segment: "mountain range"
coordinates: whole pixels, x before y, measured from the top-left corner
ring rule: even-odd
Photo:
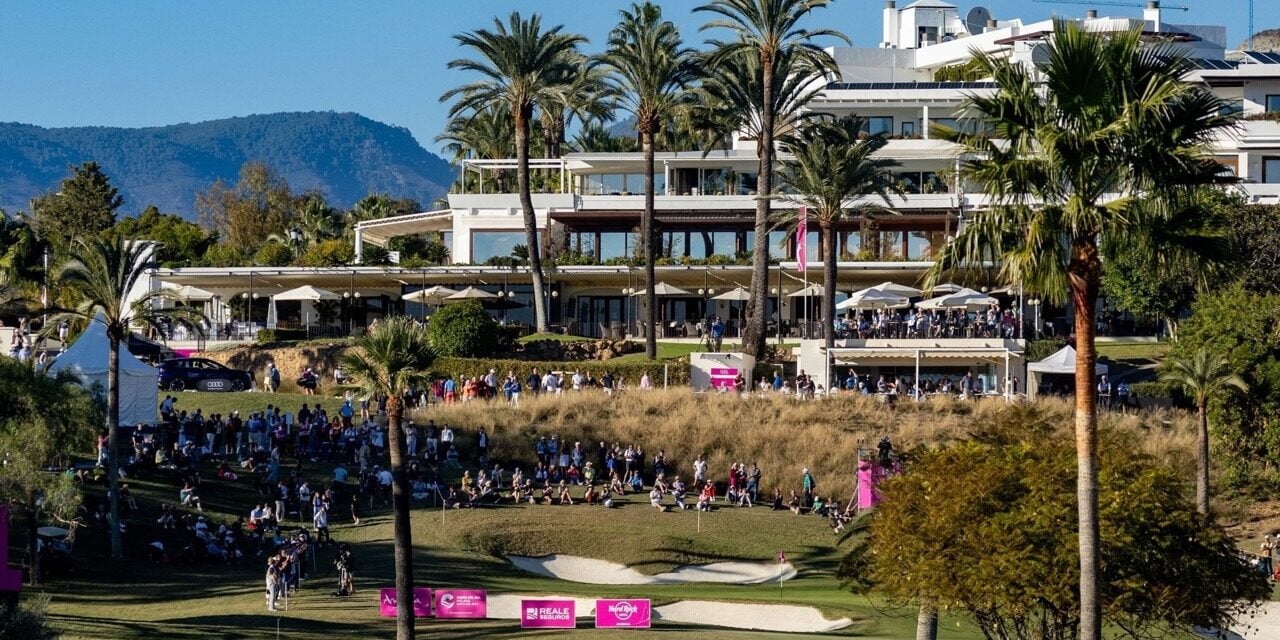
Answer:
[[[142,128],[91,127],[47,128],[21,123],[0,123],[0,208],[12,211],[28,209],[31,198],[54,190],[68,174],[68,165],[97,160],[126,199],[121,214],[134,214],[154,203],[161,211],[195,217],[195,194],[220,179],[233,183],[245,162],[264,162],[287,181],[295,192],[319,189],[333,206],[348,207],[369,193],[385,193],[395,198],[411,197],[426,207],[445,194],[456,173],[447,161],[421,147],[406,128],[384,124],[354,113],[320,112],[294,112],[254,115],[201,122]]]

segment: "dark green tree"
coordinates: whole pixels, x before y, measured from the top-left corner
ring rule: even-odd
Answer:
[[[284,235],[298,215],[299,201],[292,193],[286,181],[263,163],[248,163],[241,167],[238,180],[234,186],[219,180],[208,189],[197,194],[196,207],[203,225],[215,231],[225,241],[248,252],[254,251],[273,235]]]
[[[137,217],[126,217],[119,220],[114,227],[115,232],[126,237],[154,241],[160,244],[157,255],[157,262],[164,267],[184,267],[198,265],[208,249],[216,243],[218,237],[193,223],[189,222],[177,215],[161,213],[155,206],[149,206]]]
[[[90,238],[112,227],[116,220],[116,212],[125,202],[98,163],[90,161],[77,166],[69,166],[71,175],[62,181],[58,191],[36,198],[32,202],[34,229],[39,237],[52,244],[59,255],[65,255],[65,251],[78,239]]]
[[[872,517],[866,548],[844,563],[843,574],[868,580],[880,592],[899,604],[931,603],[943,611],[965,611],[987,638],[1005,640],[1072,640],[1080,636],[1079,567],[1075,550],[1075,468],[1070,419],[1060,412],[1024,405],[988,422],[974,439],[917,454],[908,471],[881,484],[883,500]],[[1133,438],[1104,428],[1099,438],[1101,549],[1107,561],[1101,566],[1100,599],[1101,613],[1119,638],[1190,636],[1195,627],[1228,630],[1271,591],[1266,576],[1253,569],[1221,527],[1195,510],[1185,480],[1144,453]]]
[[[498,337],[496,324],[478,301],[469,300],[442,307],[433,314],[428,329],[430,343],[437,354],[447,357],[491,357],[496,352]]]

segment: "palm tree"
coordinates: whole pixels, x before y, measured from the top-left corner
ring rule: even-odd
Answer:
[[[590,123],[580,129],[571,144],[572,148],[577,151],[588,152],[633,152],[637,150],[635,138],[628,136],[614,136],[605,125],[597,123]]]
[[[153,303],[173,297],[167,288],[134,295],[152,267],[154,244],[113,235],[77,240],[73,257],[59,268],[54,280],[73,293],[80,300],[74,308],[51,308],[52,316],[43,328],[42,337],[63,323],[102,322],[109,344],[107,396],[107,421],[109,444],[109,476],[111,524],[110,534],[112,558],[123,558],[122,540],[120,535],[118,489],[119,471],[118,439],[119,423],[119,348],[130,332],[131,326],[138,325],[159,329],[162,317],[202,332],[205,319],[199,312],[189,308],[156,309]]]
[[[900,164],[891,158],[875,157],[876,152],[889,143],[885,133],[864,134],[865,120],[852,115],[835,120],[812,120],[802,125],[795,134],[782,138],[783,147],[793,155],[793,159],[784,161],[780,177],[783,184],[796,194],[790,198],[807,206],[807,216],[817,221],[823,244],[823,294],[822,311],[825,347],[834,348],[834,321],[838,253],[836,247],[837,225],[851,215],[864,217],[887,209],[892,194],[901,194],[891,170]],[[784,212],[783,216],[798,223],[799,210]]]
[[[421,385],[429,380],[429,369],[436,357],[429,344],[426,329],[407,316],[393,316],[378,323],[375,329],[356,339],[353,350],[342,358],[342,362],[354,385],[367,397],[382,396],[386,398],[390,461],[393,478],[392,490],[395,584],[397,595],[397,640],[412,640],[414,636],[412,544],[410,518],[410,488],[405,464],[408,458],[402,420],[405,409],[402,398],[403,390]]]
[[[967,122],[979,125],[976,132],[942,132],[970,154],[962,173],[986,192],[992,206],[973,213],[940,255],[925,283],[931,287],[944,272],[992,258],[1000,261],[1000,278],[1063,303],[1069,298],[1073,304],[1076,340],[1076,432],[1078,465],[1081,640],[1099,640],[1101,625],[1098,591],[1099,547],[1097,496],[1096,403],[1093,387],[1096,360],[1094,320],[1102,273],[1108,258],[1127,251],[1148,254],[1158,265],[1180,260],[1220,245],[1202,231],[1200,213],[1187,193],[1197,186],[1225,181],[1222,168],[1205,153],[1208,141],[1231,126],[1233,118],[1220,115],[1222,102],[1202,86],[1181,81],[1190,64],[1177,50],[1162,45],[1145,49],[1140,31],[1111,34],[1092,33],[1073,22],[1058,21],[1047,47],[1047,58],[1034,70],[1012,61],[979,54],[976,65],[997,84],[994,94],[966,98]]]
[[[544,288],[540,245],[530,189],[529,162],[529,136],[536,106],[552,102],[577,80],[582,60],[577,46],[587,41],[581,35],[562,33],[562,25],[543,30],[541,17],[536,14],[527,19],[513,11],[506,24],[496,18],[494,31],[482,29],[454,36],[459,44],[474,50],[480,57],[475,59],[460,58],[449,62],[449,67],[479,74],[480,79],[446,92],[440,100],[459,99],[450,109],[450,117],[502,103],[510,110],[514,124],[517,165],[517,188],[522,209],[529,257],[537,332],[548,331],[547,305],[543,295]]]
[[[1243,392],[1248,392],[1248,386],[1240,376],[1233,371],[1228,357],[1224,354],[1216,354],[1206,347],[1202,347],[1188,357],[1171,358],[1166,364],[1166,369],[1161,376],[1162,380],[1179,386],[1195,401],[1199,418],[1198,465],[1196,484],[1196,502],[1198,511],[1202,514],[1209,514],[1209,435],[1207,410],[1210,401],[1225,394],[1233,389]]]
[[[778,113],[775,107],[778,96],[774,96],[776,64],[781,56],[789,54],[806,60],[812,67],[835,71],[833,58],[813,42],[814,38],[829,36],[850,42],[841,32],[828,29],[809,30],[800,26],[800,22],[814,11],[830,4],[830,0],[713,0],[696,8],[695,12],[709,12],[718,16],[701,29],[726,29],[735,37],[726,41],[713,41],[714,50],[708,60],[712,69],[725,61],[743,56],[755,57],[760,69],[760,135],[758,139],[759,166],[750,308],[743,334],[743,351],[763,358],[766,335],[765,329],[769,255],[768,240],[774,159],[775,119]]]
[[[500,104],[492,104],[478,111],[460,113],[449,120],[445,131],[434,139],[445,144],[444,150],[452,155],[452,164],[458,164],[465,159],[491,159],[508,158],[514,155],[514,126],[509,108]],[[492,192],[500,193],[510,189],[509,176],[504,170],[494,170]],[[456,186],[460,192],[480,192],[480,184],[477,180],[465,181],[465,173],[460,173]]]
[[[656,336],[657,310],[654,237],[655,233],[654,176],[655,135],[687,102],[687,88],[696,79],[695,55],[692,49],[684,47],[678,28],[670,21],[663,19],[661,8],[647,1],[620,11],[621,21],[609,35],[609,48],[601,59],[611,74],[610,79],[618,94],[621,106],[633,115],[644,155],[645,195],[640,235],[645,258],[646,357],[652,360],[657,358]]]

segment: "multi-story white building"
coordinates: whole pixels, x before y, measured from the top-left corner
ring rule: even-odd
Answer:
[[[934,255],[964,222],[966,212],[986,206],[983,195],[950,177],[961,159],[957,147],[930,134],[934,125],[957,126],[964,96],[993,90],[989,82],[935,82],[939,70],[964,63],[976,49],[1033,64],[1042,56],[1053,22],[996,18],[980,7],[964,11],[941,0],[921,0],[899,8],[890,0],[883,9],[883,40],[874,47],[837,47],[830,50],[840,70],[808,108],[837,115],[854,113],[866,119],[869,130],[894,137],[881,153],[901,162],[896,172],[906,195],[891,203],[896,214],[880,218],[868,234],[853,219],[839,229],[839,256],[822,255],[816,230],[809,233],[807,275],[795,263],[795,248],[780,231],[770,235],[771,252],[779,261],[770,270],[770,335],[806,336],[804,320],[817,321],[816,299],[793,296],[804,284],[820,282],[822,261],[836,260],[841,294],[883,282],[917,285]],[[336,321],[312,301],[270,303],[270,295],[306,284],[345,296],[337,323],[362,324],[390,311],[428,312],[400,297],[427,286],[476,287],[507,296],[500,313],[510,322],[532,323],[529,277],[525,269],[496,265],[526,242],[517,194],[494,192],[496,174],[514,171],[514,159],[467,160],[462,167],[466,193],[449,194],[447,209],[360,223],[356,229],[358,253],[365,244],[385,246],[394,236],[438,232],[450,248],[452,265],[418,270],[395,267],[183,269],[157,271],[156,282],[197,287],[209,293],[208,314],[226,325],[238,320],[227,300],[252,300],[252,323],[317,325]],[[551,321],[563,331],[588,336],[640,333],[642,272],[633,264],[643,202],[643,159],[640,153],[570,153],[560,158],[531,161],[547,191],[532,195],[544,255],[563,257],[547,274]],[[663,337],[694,335],[692,324],[710,313],[722,316],[735,333],[744,304],[714,298],[749,281],[757,165],[754,140],[740,139],[728,151],[658,153],[655,198],[661,238],[657,279],[688,294],[660,298]],[[1237,131],[1217,141],[1213,153],[1243,180],[1238,188],[1255,203],[1280,202],[1280,54],[1226,51],[1224,27],[1177,24],[1153,1],[1140,18],[1098,17],[1094,11],[1078,17],[1089,29],[1116,31],[1140,28],[1149,41],[1175,45],[1196,62],[1186,81],[1207,84],[1246,117]],[[923,365],[943,369],[991,364],[990,375],[1007,360],[1020,361],[1020,340],[892,342],[847,341],[843,347],[866,350],[861,357],[830,356],[868,366]],[[1047,312],[1036,319],[1015,289],[1005,301],[1020,313],[1019,332],[1040,330],[1055,319]],[[990,269],[976,269],[959,277],[974,288],[997,288]],[[945,355],[955,366],[931,361],[928,348]],[[797,206],[782,198],[776,208]]]

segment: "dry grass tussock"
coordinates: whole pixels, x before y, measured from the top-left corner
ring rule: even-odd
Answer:
[[[781,396],[745,399],[726,395],[701,395],[682,390],[632,392],[612,397],[594,391],[523,399],[520,408],[510,408],[500,402],[479,401],[436,408],[414,415],[420,425],[428,419],[454,427],[460,447],[470,449],[477,429],[483,426],[493,437],[491,456],[502,461],[515,461],[527,468],[534,460],[534,445],[539,435],[556,435],[570,443],[581,441],[592,461],[599,442],[640,445],[649,459],[660,450],[666,451],[669,466],[686,478],[692,476],[692,461],[699,452],[708,455],[711,477],[721,481],[731,462],[758,463],[764,474],[764,489],[798,487],[802,469],[808,466],[816,476],[821,493],[847,494],[852,486],[852,472],[858,449],[871,450],[887,435],[899,451],[934,446],[968,437],[993,425],[1026,419],[1028,411],[1047,412],[1055,423],[1061,424],[1061,437],[1072,439],[1072,403],[1052,398],[1025,405],[1011,405],[1000,399],[965,402],[938,399],[923,403],[903,402],[892,408],[870,398],[849,395],[801,403]],[[1126,416],[1104,413],[1101,427],[1131,433],[1136,446],[1191,477],[1194,460],[1195,425],[1183,415],[1161,412]]]

